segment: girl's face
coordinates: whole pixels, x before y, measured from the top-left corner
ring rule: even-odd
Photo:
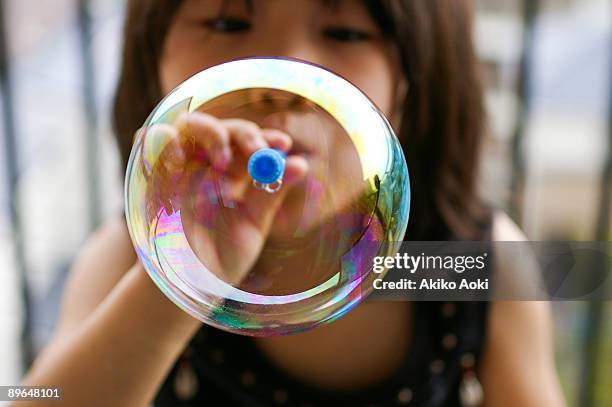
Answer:
[[[277,56],[294,58],[321,65],[351,81],[370,98],[395,126],[401,106],[403,84],[397,49],[383,34],[360,0],[184,0],[169,28],[160,63],[161,89],[166,94],[188,78],[206,68],[241,57],[260,56]],[[223,111],[232,103],[219,101],[206,106],[206,112],[221,118],[234,115],[270,127],[277,127],[292,136],[294,146],[306,154],[309,165],[308,180],[292,189],[276,214],[274,224],[267,242],[268,247],[281,244],[286,237],[300,235],[305,231],[325,234],[330,242],[349,242],[362,231],[363,218],[352,216],[353,204],[364,191],[360,160],[349,138],[323,114],[312,115],[307,105],[303,109],[290,102],[291,109],[280,108],[275,112],[263,110],[250,112],[238,110]],[[299,256],[286,259],[286,270],[303,270],[310,260],[321,258],[301,250]],[[344,219],[342,231],[335,226],[334,216]],[[312,281],[302,277],[298,280],[309,286],[317,278],[328,279],[317,275]],[[255,90],[246,97],[264,100]],[[309,287],[291,287],[286,292],[298,292]]]
[[[385,37],[360,0],[325,1],[321,0],[184,0],[169,28],[161,58],[160,75],[162,91],[166,94],[183,81],[205,68],[236,58],[250,56],[275,56],[292,57],[321,65],[343,76],[362,90],[394,124],[399,108],[397,101],[403,100],[397,91],[403,88],[396,48]]]

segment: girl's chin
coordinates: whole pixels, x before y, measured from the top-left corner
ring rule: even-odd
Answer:
[[[300,236],[304,234],[304,227],[295,219],[291,219],[285,215],[284,217],[279,215],[280,216],[275,217],[274,222],[270,231],[270,238],[275,239],[288,239]]]
[[[314,227],[315,223],[315,219],[306,219],[302,211],[294,210],[285,207],[281,207],[276,214],[270,232],[270,238],[275,240],[280,239],[287,239],[305,236],[308,231]]]

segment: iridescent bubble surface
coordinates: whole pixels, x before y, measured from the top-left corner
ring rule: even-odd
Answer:
[[[347,81],[323,68],[294,60],[274,58],[253,58],[233,61],[201,71],[171,92],[154,110],[136,136],[126,175],[125,198],[127,223],[137,254],[151,278],[174,303],[205,323],[239,334],[262,336],[300,332],[334,320],[366,298],[377,275],[372,272],[374,256],[395,255],[406,229],[410,200],[408,171],[401,147],[386,119],[363,93]],[[223,125],[238,120],[257,129],[273,129],[284,132],[291,140],[291,147],[278,157],[264,154],[268,161],[249,167],[251,155],[232,144],[228,163],[218,158],[227,156],[215,150],[212,132],[187,123],[205,123],[211,117]],[[284,183],[286,157],[288,172],[293,159],[305,162],[306,171],[292,184]],[[268,190],[256,184],[249,173],[269,182],[280,174],[281,179]]]

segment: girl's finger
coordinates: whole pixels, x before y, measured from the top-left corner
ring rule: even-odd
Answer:
[[[252,183],[252,179],[248,174],[247,168],[249,156],[238,155],[235,159],[237,165],[232,164],[226,173],[228,177],[227,182],[231,195],[234,199],[238,199],[243,196]],[[290,150],[292,146],[292,140],[290,136],[280,130],[274,129],[261,129],[262,136],[270,148],[278,149],[285,152]],[[291,171],[289,175],[291,176]]]
[[[222,170],[226,168],[232,158],[232,152],[230,146],[230,135],[228,130],[219,119],[207,114],[199,112],[193,112],[188,114],[183,114],[177,121],[177,126],[180,135],[181,141],[184,146],[190,146],[195,149],[203,149],[206,154],[206,157],[216,169]]]
[[[293,139],[286,133],[282,131],[275,129],[266,128],[261,130],[264,138],[270,147],[276,149],[286,152],[290,150],[293,144]]]
[[[140,129],[137,135],[141,135],[144,139],[142,154],[143,154],[143,162],[145,165],[152,166],[160,163],[171,168],[173,164],[165,160],[169,158],[180,161],[184,161],[184,156],[175,151],[178,145],[178,131],[172,126],[164,124],[159,124],[144,129]],[[149,172],[154,168],[148,168]]]
[[[252,180],[248,174],[247,168],[249,156],[240,155],[234,158],[235,166],[234,161],[226,173],[229,178],[231,186],[230,190],[234,191],[233,196],[238,197],[242,196],[247,187],[252,183]],[[285,152],[290,150],[292,145],[292,141],[290,136],[283,132],[275,129],[262,129],[262,136],[266,141],[270,148],[278,149]]]
[[[287,194],[292,187],[306,176],[309,170],[308,160],[300,156],[289,156],[286,161],[282,187],[278,192],[271,194],[257,189],[251,185],[245,195],[242,206],[246,216],[266,235],[269,231],[275,215]]]
[[[230,134],[232,143],[235,143],[236,145],[246,157],[250,157],[250,155],[259,150],[268,147],[268,143],[264,137],[262,130],[254,123],[243,119],[225,119],[223,122]]]

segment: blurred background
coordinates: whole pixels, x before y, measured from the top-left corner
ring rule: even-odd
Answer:
[[[110,127],[110,107],[117,73],[124,0],[0,0],[0,267],[0,385],[17,385],[25,368],[49,338],[53,328],[65,276],[75,255],[89,234],[104,218],[122,213],[122,198],[120,166]],[[486,85],[490,129],[483,155],[481,189],[487,199],[510,214],[532,240],[562,239],[611,241],[612,234],[611,205],[612,147],[612,1],[606,0],[477,0],[477,22],[474,35],[482,61]],[[558,370],[569,406],[612,406],[612,303],[566,302],[555,304],[555,348]]]

